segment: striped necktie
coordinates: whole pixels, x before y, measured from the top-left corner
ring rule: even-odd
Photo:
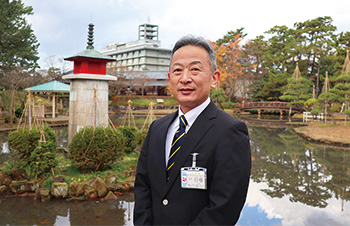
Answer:
[[[180,123],[179,122],[179,127],[177,131],[175,133],[171,147],[171,148],[168,160],[167,175],[167,180],[169,180],[169,176],[171,169],[172,169],[175,162],[175,159],[176,155],[180,149],[181,147],[181,145],[186,135],[186,130],[187,122],[184,115],[181,115],[179,119]]]

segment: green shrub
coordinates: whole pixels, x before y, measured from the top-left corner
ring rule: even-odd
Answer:
[[[231,109],[235,107],[235,104],[232,102],[223,102],[222,105],[224,108],[225,109]]]
[[[35,173],[36,177],[41,176],[47,175],[48,174],[53,173],[53,169],[57,166],[58,162],[56,159],[56,153],[55,151],[56,147],[53,148],[53,143],[51,140],[44,142],[46,141],[41,140],[38,145],[31,154],[30,159],[30,165],[31,171]]]
[[[117,128],[117,131],[121,132],[122,136],[123,135],[125,143],[125,145],[124,149],[126,153],[130,153],[132,152],[138,147],[140,140],[136,139],[138,137],[137,133],[138,135],[140,132],[138,129],[132,126],[131,127],[125,126],[121,126]]]
[[[146,129],[142,129],[138,131],[135,135],[135,142],[136,146],[135,150],[137,151],[141,151],[141,149],[143,145],[145,139],[147,135],[148,130]]]
[[[21,118],[21,117],[23,113],[23,109],[20,107],[18,107],[15,111],[15,115],[17,118]]]
[[[27,128],[20,128],[17,130],[9,133],[8,138],[8,143],[10,152],[10,156],[13,163],[18,167],[22,167],[30,165],[31,159],[31,155],[36,148],[38,147],[40,138],[41,138],[41,133],[42,127],[35,127],[31,130]],[[56,135],[54,131],[49,127],[44,127],[44,131],[45,139],[47,143],[47,147],[51,152],[55,152],[56,146]]]
[[[17,123],[17,118],[15,117],[9,116],[5,116],[4,118],[4,122],[7,123]]]
[[[124,140],[121,133],[111,128],[106,128],[98,127],[95,129],[91,127],[86,127],[75,134],[69,146],[69,157],[72,162],[72,164],[81,169],[86,170],[99,171],[104,170],[110,167],[116,160],[124,155]]]

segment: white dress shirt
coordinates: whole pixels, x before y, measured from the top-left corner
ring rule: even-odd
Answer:
[[[178,110],[178,115],[175,119],[171,124],[168,130],[166,140],[165,159],[166,166],[168,163],[168,158],[170,153],[172,141],[176,131],[178,130],[179,126],[179,117],[182,115],[185,115],[186,120],[188,124],[186,127],[186,134],[198,116],[210,103],[210,99],[208,96],[208,99],[200,105],[185,114],[182,113],[180,106]]]

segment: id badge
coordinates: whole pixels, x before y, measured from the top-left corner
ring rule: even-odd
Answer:
[[[207,169],[202,167],[196,167],[196,155],[198,155],[198,153],[193,153],[193,158],[192,167],[185,167],[181,168],[181,187],[185,189],[199,189],[206,190],[207,188]]]

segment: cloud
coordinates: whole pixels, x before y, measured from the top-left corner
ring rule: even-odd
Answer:
[[[333,197],[327,200],[328,204],[326,208],[313,207],[299,202],[291,202],[288,195],[281,198],[271,198],[260,190],[265,189],[269,187],[264,183],[258,183],[251,181],[249,187],[246,205],[250,207],[257,206],[266,213],[268,219],[282,219],[282,225],[306,225],[304,226],[313,225],[347,225],[350,221],[350,214],[348,214],[350,207],[350,201],[344,201],[343,212],[341,208],[342,201]]]
[[[90,22],[95,23],[95,49],[100,51],[107,45],[115,42],[120,43],[137,40],[138,36],[138,25],[149,22],[159,25],[159,37],[163,48],[171,48],[180,37],[189,34],[200,35],[215,42],[229,31],[244,27],[249,39],[255,38],[276,25],[285,25],[291,28],[294,23],[316,18],[322,16],[331,16],[334,20],[333,24],[337,26],[339,31],[350,31],[348,8],[350,8],[350,0],[339,0],[333,3],[323,0],[297,0],[291,1],[269,0],[253,0],[249,1],[217,0],[206,1],[200,0],[147,0],[105,0],[101,1],[91,0],[71,0],[49,1],[23,0],[24,4],[33,6],[35,15],[28,17],[40,44],[40,56],[45,58],[45,55],[70,56],[86,48],[87,27]]]

